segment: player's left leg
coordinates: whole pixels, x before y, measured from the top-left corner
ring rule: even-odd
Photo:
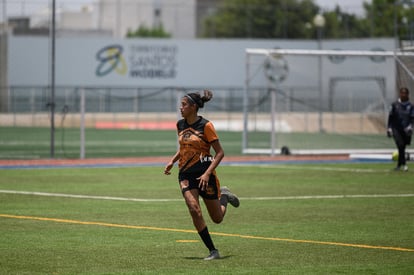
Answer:
[[[220,199],[213,199],[203,198],[208,211],[211,218],[215,223],[221,223],[226,213],[228,203],[235,207],[239,207],[240,203],[238,197],[234,194],[230,192],[230,191],[227,187],[223,187],[222,189],[221,187],[221,192]]]
[[[208,186],[206,192],[200,193],[202,196],[207,209],[210,216],[213,222],[218,223],[222,222],[226,212],[227,206],[227,200],[224,204],[220,199],[221,194],[220,191],[220,183],[218,178],[215,172],[210,175]]]
[[[226,206],[222,205],[218,199],[204,199],[204,204],[205,202],[206,207],[211,218],[214,223],[220,223],[222,222],[226,212]]]

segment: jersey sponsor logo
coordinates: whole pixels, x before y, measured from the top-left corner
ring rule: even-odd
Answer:
[[[212,156],[206,156],[200,155],[200,162],[202,163],[206,162],[210,162],[214,161],[214,157]]]

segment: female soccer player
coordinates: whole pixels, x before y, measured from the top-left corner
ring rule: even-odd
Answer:
[[[398,149],[398,162],[397,166],[394,170],[399,170],[408,171],[408,168],[406,164],[406,158],[405,154],[406,146],[411,144],[411,139],[413,131],[414,115],[414,107],[409,100],[409,92],[408,88],[400,88],[399,95],[399,99],[392,104],[388,119],[388,128],[387,133],[388,137],[393,138]]]
[[[180,112],[183,118],[177,122],[177,129],[180,148],[165,167],[164,174],[169,175],[174,163],[178,160],[179,173],[178,177],[179,185],[193,221],[195,227],[204,243],[211,253],[204,260],[211,260],[220,258],[219,252],[214,245],[203,217],[199,201],[200,195],[203,199],[209,214],[214,223],[221,223],[227,210],[227,202],[235,207],[239,207],[239,199],[226,188],[220,188],[220,184],[215,171],[216,168],[224,157],[224,152],[212,123],[206,119],[198,115],[198,109],[204,107],[204,103],[209,101],[212,97],[212,92],[204,89],[204,93],[201,97],[200,93],[190,93],[184,96],[181,100]],[[210,155],[210,146],[215,150],[215,156]]]

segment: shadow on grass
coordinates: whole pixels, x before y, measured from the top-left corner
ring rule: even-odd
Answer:
[[[184,257],[184,259],[189,260],[204,260],[204,257]],[[218,259],[215,260],[222,260],[233,257],[233,255],[229,255],[225,256],[222,256]]]

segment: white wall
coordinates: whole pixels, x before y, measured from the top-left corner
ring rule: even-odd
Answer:
[[[243,87],[246,75],[246,48],[268,48],[317,49],[316,41],[278,40],[186,40],[164,39],[126,39],[122,40],[95,38],[58,38],[56,42],[56,85],[81,86],[140,87]],[[16,86],[49,85],[50,77],[49,63],[50,57],[50,42],[47,38],[31,37],[10,37],[9,42],[8,64],[9,72],[9,85]],[[395,76],[393,63],[385,69],[377,69],[376,65],[368,62],[365,68],[347,61],[340,65],[324,62],[324,76],[344,75],[344,65],[346,74],[350,76],[383,76],[387,78],[387,90],[394,90],[395,84]],[[318,86],[314,76],[318,73],[316,60],[309,62],[289,57],[289,75],[282,85],[303,86]],[[379,47],[385,50],[394,50],[394,39],[359,39],[340,41],[326,41],[322,44],[324,49],[370,50]],[[108,58],[115,50],[103,50],[110,45],[116,45],[122,48],[122,53],[116,58]],[[256,85],[266,85],[263,71],[259,71],[255,77]],[[254,65],[260,70],[261,63]],[[328,86],[328,82],[324,79],[324,85]],[[159,74],[154,76],[153,72]]]

